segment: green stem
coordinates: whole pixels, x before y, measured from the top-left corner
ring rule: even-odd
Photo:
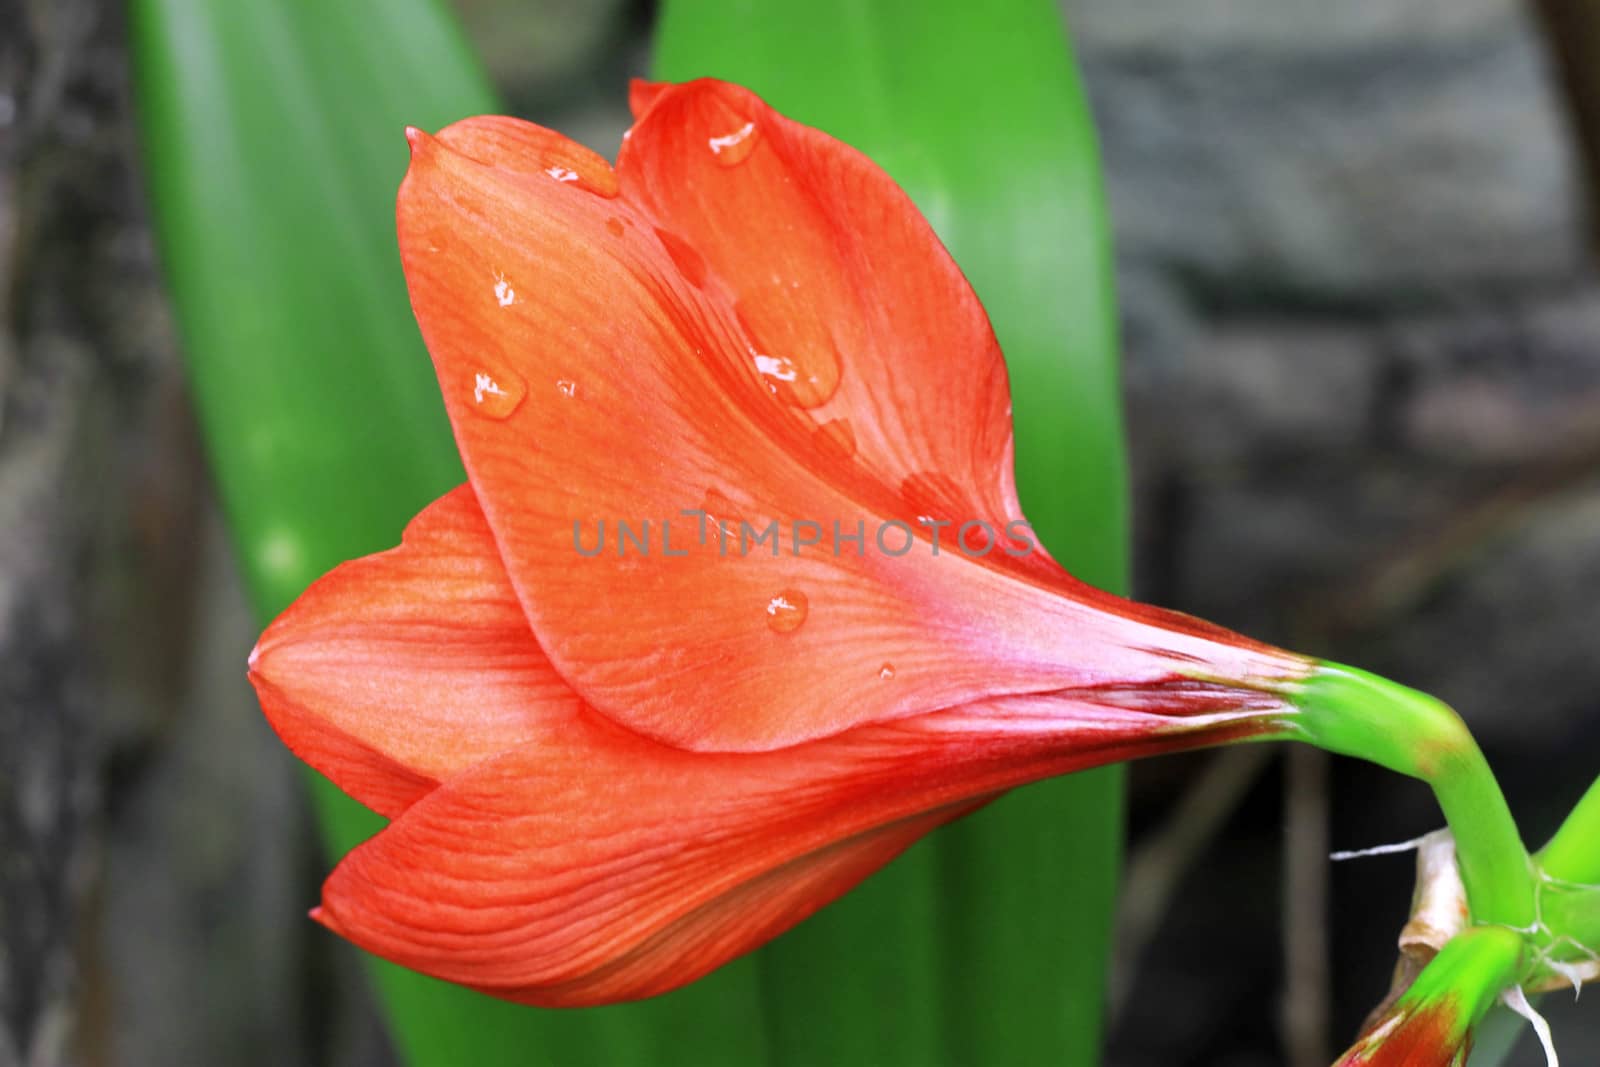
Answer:
[[[1540,899],[1540,918],[1548,930],[1550,957],[1555,960],[1578,963],[1592,961],[1600,950],[1600,778],[1593,783],[1544,849],[1536,855],[1535,862],[1544,879]]]
[[[1479,923],[1503,925],[1522,930],[1530,929],[1537,918],[1532,865],[1495,776],[1462,720],[1445,704],[1420,692],[1358,669],[1322,662],[1293,696],[1299,710],[1293,721],[1305,740],[1329,751],[1361,758],[1430,784],[1456,840],[1457,855],[1473,918]]]
[[[1600,884],[1600,778],[1596,779],[1537,858],[1540,867],[1551,877],[1574,883]]]

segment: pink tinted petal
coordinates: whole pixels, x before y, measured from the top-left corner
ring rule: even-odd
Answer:
[[[410,524],[398,548],[343,565],[313,585],[266,630],[252,657],[250,676],[270,722],[291,749],[351,795],[384,815],[395,816],[446,777],[527,741],[542,723],[568,721],[578,710],[577,698],[555,673],[534,640],[497,555],[494,542],[470,488],[463,486],[435,502]]]
[[[654,86],[650,108],[624,146],[617,164],[625,196],[691,244],[726,286],[752,347],[786,366],[793,380],[774,376],[767,384],[804,408],[817,425],[848,428],[856,465],[897,496],[895,516],[914,523],[920,515],[955,524],[982,519],[998,527],[1021,517],[1012,482],[1010,405],[1005,364],[984,310],[964,277],[908,196],[870,160],[845,144],[776,113],[747,89],[703,79],[682,86]]]
[[[1068,698],[1019,698],[863,728],[781,752],[750,754],[690,753],[646,740],[590,715],[449,781],[344,860],[327,881],[319,919],[358,944],[409,967],[533,1004],[579,1004],[652,995],[693,979],[775,935],[840,894],[926,831],[1011,786],[1068,770],[1262,732],[1282,709],[1266,704],[1250,711],[1169,715]]]
[[[995,548],[981,558],[911,536],[908,507],[964,507],[963,484],[942,472],[893,489],[847,453],[844,434],[824,432],[806,408],[769,389],[770,368],[751,350],[737,305],[691,244],[653,221],[623,194],[613,200],[542,174],[547,131],[507,136],[495,119],[494,137],[453,127],[434,139],[419,134],[397,209],[403,258],[414,309],[434,360],[466,466],[524,611],[557,670],[588,703],[620,724],[679,746],[710,751],[763,750],[991,696],[1167,677],[1200,663],[1206,677],[1277,681],[1303,664],[1229,636],[1222,646],[1140,620],[1112,626],[1077,598],[1080,587],[1048,564],[1013,569]],[[449,147],[493,140],[492,167]],[[526,166],[508,166],[496,153],[520,143],[538,158]],[[1004,450],[1007,434],[990,419],[980,457]],[[1004,387],[996,380],[973,388],[991,413]],[[774,538],[759,545],[741,538],[745,524]],[[732,529],[732,551],[714,531]],[[974,476],[981,459],[957,472]]]

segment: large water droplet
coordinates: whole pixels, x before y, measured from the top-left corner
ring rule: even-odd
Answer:
[[[790,633],[799,628],[804,622],[807,616],[809,606],[807,597],[800,591],[791,588],[784,590],[771,598],[766,605],[767,624],[772,631],[779,633]]]
[[[894,678],[896,673],[894,666],[890,663],[885,662],[880,669],[878,675],[881,680],[890,680]]]
[[[726,167],[733,167],[745,161],[754,149],[759,139],[759,128],[751,119],[735,129],[708,138],[708,146],[719,164]]]
[[[471,410],[490,418],[499,420],[509,417],[519,406],[526,392],[525,383],[514,374],[499,372],[477,371],[474,375],[471,390]]]
[[[838,461],[846,461],[852,459],[856,452],[856,443],[852,428],[847,419],[839,418],[821,424],[814,432],[814,440],[819,451],[827,458]]]
[[[697,288],[703,287],[707,279],[707,266],[700,254],[682,238],[666,230],[657,228],[655,233],[682,276]]]
[[[741,301],[735,305],[736,318],[750,339],[752,356],[756,369],[772,394],[788,403],[804,409],[815,408],[827,402],[838,389],[841,372],[840,361],[830,342],[824,339],[764,339],[764,333],[777,334],[778,330],[764,331],[754,324],[762,318],[758,306],[748,301]]]

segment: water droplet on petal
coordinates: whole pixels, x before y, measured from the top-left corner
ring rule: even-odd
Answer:
[[[746,300],[735,305],[735,312],[741,326],[750,338],[751,352],[757,372],[762,376],[770,392],[778,398],[803,409],[815,408],[827,402],[838,389],[841,373],[840,360],[829,340],[818,338],[793,338],[785,344],[775,344],[763,340],[763,333],[751,321],[759,317],[756,307]]]
[[[611,217],[606,220],[607,230],[615,237],[621,238],[624,232],[624,228],[622,220],[616,217]]]
[[[706,538],[708,543],[717,543],[719,535],[716,531],[720,528],[721,548],[735,548],[739,545],[740,525],[735,504],[726,494],[713,487],[707,491],[699,507],[706,515]]]
[[[515,375],[477,371],[474,376],[471,394],[471,409],[487,417],[498,420],[507,418],[517,409],[526,392],[525,383]]]
[[[755,353],[753,357],[758,372],[776,383],[793,383],[798,378],[798,373],[792,361],[785,357],[776,357]],[[776,391],[777,387],[774,383],[768,387]]]
[[[561,379],[556,382],[558,390],[566,397],[571,398],[576,395],[578,387],[576,381]]]
[[[896,672],[893,665],[887,662],[882,665],[878,673],[880,680],[889,680],[894,678]]]
[[[697,288],[704,286],[708,273],[706,263],[699,253],[682,238],[668,231],[657,228],[656,234],[672,261],[684,278]]]
[[[852,459],[856,452],[856,443],[852,428],[847,419],[839,418],[824,423],[817,427],[813,438],[820,452],[829,459],[843,461]]]
[[[799,628],[806,619],[808,611],[808,598],[801,592],[792,588],[784,590],[771,598],[766,605],[767,624],[772,631],[779,633],[790,633]]]
[[[546,169],[545,173],[558,182],[574,182],[578,180],[579,176],[577,172],[565,167],[557,166],[552,166]]]
[[[517,299],[515,290],[503,276],[497,276],[493,291],[498,305],[503,308],[512,305]]]
[[[905,479],[900,486],[900,495],[919,522],[934,520],[964,521],[982,516],[967,514],[971,509],[966,501],[968,496],[951,477],[939,472],[918,472]]]
[[[759,139],[759,131],[755,122],[751,120],[733,130],[708,138],[708,145],[714,157],[719,164],[726,167],[733,167],[745,161],[754,149]]]

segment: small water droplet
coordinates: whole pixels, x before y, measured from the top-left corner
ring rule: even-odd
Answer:
[[[708,138],[708,145],[718,163],[726,167],[736,166],[746,160],[754,149],[759,139],[759,132],[756,124],[752,119],[731,132]]]
[[[702,256],[682,238],[666,230],[657,228],[655,232],[680,274],[697,288],[705,286],[708,272],[706,264]]]
[[[882,665],[878,673],[880,680],[889,680],[894,678],[896,672],[893,665],[887,662]]]
[[[498,305],[503,308],[511,305],[517,299],[515,290],[503,276],[497,276],[493,291]]]
[[[771,598],[766,605],[767,624],[772,631],[779,633],[790,633],[799,628],[806,619],[809,605],[807,597],[801,592],[792,588],[784,590]]]
[[[754,359],[758,373],[777,382],[784,383],[793,383],[798,378],[798,373],[792,361],[786,357],[776,357],[755,353]],[[775,391],[777,385],[768,385]]]
[[[615,237],[621,238],[624,233],[624,227],[621,219],[615,217],[611,217],[606,220],[606,226],[609,232]]]
[[[477,371],[474,376],[472,388],[472,410],[492,419],[505,419],[515,411],[525,395],[526,387],[522,380],[514,375]]]
[[[579,176],[577,172],[565,167],[557,166],[552,166],[546,169],[545,173],[558,182],[574,182],[578,180]]]
[[[565,397],[572,398],[577,394],[578,387],[575,381],[563,379],[556,382],[557,388]]]
[[[900,486],[900,494],[920,524],[936,520],[964,520],[977,517],[966,513],[971,510],[966,501],[966,495],[949,475],[937,472],[918,472],[905,479]]]
[[[847,419],[839,418],[824,423],[817,427],[813,438],[820,452],[829,459],[844,461],[852,459],[856,452],[856,443],[853,431]]]
[[[720,529],[721,547],[737,546],[739,542],[740,526],[735,504],[726,494],[714,488],[707,491],[698,509],[707,515],[706,537],[708,542],[717,542],[719,536],[716,530]]]
[[[815,408],[827,402],[838,389],[841,375],[840,361],[829,341],[795,336],[782,345],[763,340],[763,334],[779,332],[759,330],[752,321],[762,318],[759,307],[745,300],[735,304],[736,317],[749,338],[751,355],[770,392],[780,399],[803,409]]]

